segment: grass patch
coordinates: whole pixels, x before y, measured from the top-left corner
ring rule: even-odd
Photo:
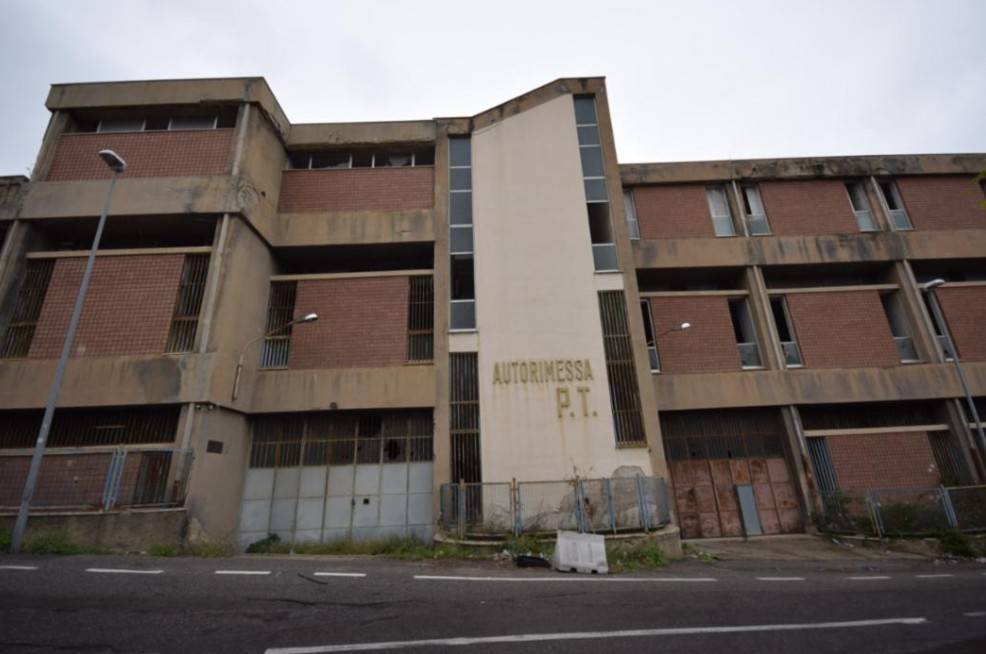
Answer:
[[[978,543],[967,535],[955,529],[950,529],[939,532],[939,541],[942,552],[948,555],[969,558],[975,558],[984,555],[984,548]]]
[[[459,545],[442,543],[431,547],[416,537],[394,537],[383,539],[359,541],[340,540],[324,543],[283,543],[275,534],[250,545],[246,550],[247,553],[266,554],[337,555],[383,556],[400,560],[449,559],[469,559],[486,558],[483,554],[475,549],[463,547]]]
[[[620,542],[614,543],[608,547],[608,559],[611,572],[619,572],[641,570],[641,569],[650,570],[661,568],[665,566],[666,562],[663,551],[658,544],[645,540],[636,542]]]
[[[203,558],[225,558],[234,556],[237,552],[234,545],[225,541],[201,541],[199,542],[186,544],[181,547],[178,555]]]
[[[699,560],[704,563],[709,564],[714,563],[717,559],[715,556],[703,550],[698,549],[687,543],[682,543],[682,550],[685,557]]]
[[[74,542],[67,533],[60,531],[45,531],[26,536],[22,544],[22,552],[30,554],[73,555],[101,555],[114,553],[112,549],[104,546],[86,545]],[[7,546],[9,550],[9,541]]]
[[[523,534],[519,536],[511,536],[506,539],[503,544],[503,549],[509,552],[514,558],[525,555],[541,557],[550,560],[554,551],[554,542],[545,542],[529,534]]]
[[[12,537],[11,531],[4,529],[0,529],[0,553],[8,552],[10,548]]]
[[[158,557],[175,557],[180,555],[180,548],[176,545],[172,544],[153,544],[149,546],[147,553],[151,556]]]

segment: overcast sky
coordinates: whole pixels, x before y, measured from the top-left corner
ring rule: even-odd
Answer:
[[[33,163],[49,115],[43,104],[51,82],[260,75],[266,77],[292,123],[410,119],[474,114],[558,77],[606,75],[620,162],[661,161],[849,154],[986,151],[986,0],[755,2],[639,2],[595,1],[396,2],[176,1],[0,0],[0,119],[0,174],[25,174]]]

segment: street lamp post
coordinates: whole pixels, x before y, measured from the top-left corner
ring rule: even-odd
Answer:
[[[289,321],[268,331],[261,335],[247,342],[243,347],[239,355],[235,372],[231,399],[236,401],[246,352],[251,345],[288,327],[295,324],[311,323],[318,320],[318,315],[315,313],[309,313],[302,318]]]
[[[686,321],[662,332],[655,337],[655,342],[657,338],[659,338],[672,332],[681,331],[686,331],[692,326],[690,322]]]
[[[82,311],[97,253],[110,206],[113,192],[118,175],[126,169],[127,163],[112,150],[106,149],[98,152],[100,157],[113,173],[106,194],[104,206],[98,223],[64,341],[61,355],[50,388],[42,420],[31,461],[11,541],[10,551],[17,554],[20,550],[27,524],[31,504],[52,422],[55,405],[59,395],[62,381]]]
[[[970,414],[975,422],[978,439],[978,446],[981,458],[986,462],[986,437],[983,426],[964,373],[957,350],[942,313],[935,289],[945,284],[945,280],[939,278],[930,281],[920,286],[921,290],[927,294],[928,302],[934,317],[935,321],[940,328],[945,341],[946,356],[950,355],[963,391]]]

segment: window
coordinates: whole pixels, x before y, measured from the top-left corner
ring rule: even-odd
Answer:
[[[650,369],[652,373],[656,373],[660,372],[660,363],[653,323],[650,301],[646,299],[642,299],[640,304],[644,325],[645,338],[648,352]]]
[[[716,237],[728,237],[735,236],[736,234],[727,197],[726,191],[724,186],[719,185],[706,188],[707,199]]]
[[[170,329],[165,349],[169,353],[193,351],[199,315],[203,298],[209,263],[209,254],[190,254],[185,256]]]
[[[397,150],[362,150],[358,151],[340,150],[330,150],[314,152],[292,152],[288,154],[289,165],[290,169],[311,169],[417,167],[434,165],[434,147],[427,147]]]
[[[271,282],[270,293],[264,340],[260,364],[260,368],[287,368],[288,360],[292,327],[289,323],[293,320],[297,283],[293,281]]]
[[[433,357],[433,318],[434,314],[433,293],[433,278],[429,276],[412,276],[409,280],[408,341],[408,361],[431,361]]]
[[[607,194],[602,149],[600,143],[594,96],[574,96],[574,106],[589,224],[594,267],[597,272],[619,271],[615,242],[613,235]]]
[[[946,361],[953,361],[954,357],[951,348],[951,342],[949,337],[945,331],[945,325],[942,324],[934,310],[927,293],[921,293],[922,297],[931,320],[936,339]]]
[[[911,363],[919,361],[910,331],[909,325],[904,313],[900,300],[899,293],[895,292],[881,294],[881,301],[891,329],[892,335],[902,363]]]
[[[636,211],[634,194],[632,189],[624,189],[624,202],[626,214],[626,218],[628,233],[631,240],[640,240],[639,224]]]
[[[742,186],[742,195],[748,231],[749,235],[768,235],[771,233],[759,190],[756,185],[748,184]]]
[[[891,180],[880,180],[877,184],[883,202],[889,216],[892,227],[896,230],[908,230],[912,229],[912,225],[901,200],[895,183]]]
[[[469,137],[449,137],[449,241],[450,263],[450,313],[449,324],[450,330],[471,330],[476,328],[476,316],[474,278],[474,259],[471,166],[471,141]]]
[[[217,116],[185,116],[181,117],[174,117],[169,120],[168,130],[198,130],[215,129],[217,125],[218,120]]]
[[[784,296],[775,296],[770,299],[771,310],[784,356],[786,368],[803,367],[801,354],[794,335],[793,326]]]
[[[848,181],[846,187],[852,208],[860,231],[864,232],[877,231],[877,229],[866,193],[864,184],[858,181]]]
[[[734,298],[729,300],[729,308],[736,340],[740,355],[742,369],[757,369],[762,367],[758,344],[756,338],[747,298]]]
[[[96,132],[103,133],[132,132],[137,132],[144,131],[145,127],[145,119],[125,119],[121,120],[102,120],[97,123]]]
[[[54,267],[55,259],[30,259],[26,261],[23,277],[11,317],[0,345],[0,358],[19,358],[28,356]]]
[[[824,496],[834,495],[839,489],[838,479],[831,458],[825,437],[809,437],[806,439],[813,469],[815,473],[816,483],[819,490]]]
[[[598,293],[605,355],[614,420],[614,427],[617,445],[644,444],[645,438],[640,406],[639,392],[632,352],[625,297],[622,291],[603,291]]]

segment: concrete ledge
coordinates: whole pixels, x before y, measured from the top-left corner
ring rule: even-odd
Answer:
[[[52,532],[64,533],[71,542],[83,545],[146,551],[151,545],[160,544],[177,546],[181,544],[186,525],[187,515],[183,507],[158,509],[139,509],[109,513],[95,512],[32,514],[29,521],[26,538]],[[11,530],[16,520],[16,514],[2,514],[0,518],[0,528]]]
[[[434,241],[434,209],[416,209],[404,211],[364,211],[342,212],[287,213],[279,214],[275,242],[276,246],[310,246],[323,245],[397,243]]]

